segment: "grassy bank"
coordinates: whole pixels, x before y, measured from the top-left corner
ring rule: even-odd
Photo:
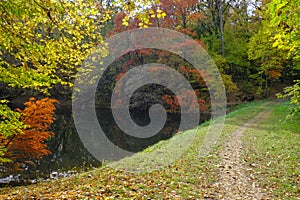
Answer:
[[[216,188],[214,186],[218,176],[216,168],[219,162],[218,151],[220,150],[230,134],[255,116],[264,109],[274,109],[278,118],[271,118],[267,122],[267,126],[256,130],[249,129],[245,137],[251,138],[255,138],[255,144],[248,142],[249,151],[245,152],[245,156],[250,158],[248,164],[259,163],[260,167],[266,165],[271,161],[271,165],[274,169],[271,174],[277,173],[277,169],[284,169],[288,172],[284,175],[288,180],[286,187],[279,181],[280,177],[276,180],[269,176],[271,172],[267,173],[259,168],[261,172],[259,177],[264,177],[264,186],[266,187],[272,183],[276,184],[276,191],[279,195],[288,191],[292,196],[296,196],[297,189],[292,185],[293,181],[298,181],[299,187],[299,175],[297,180],[297,177],[291,174],[299,174],[299,137],[299,124],[296,123],[298,119],[288,121],[284,121],[286,103],[279,105],[273,103],[263,102],[255,102],[240,106],[226,117],[226,121],[221,136],[217,145],[213,151],[206,157],[199,157],[199,148],[203,143],[209,123],[203,124],[197,128],[197,133],[193,134],[189,131],[178,134],[169,140],[161,142],[149,148],[142,152],[113,164],[108,164],[95,170],[75,176],[54,181],[45,182],[23,187],[5,188],[0,189],[0,199],[17,198],[15,199],[42,198],[64,198],[71,199],[75,198],[86,199],[149,199],[194,199],[211,198],[218,199]],[[161,151],[169,152],[169,155],[175,154],[179,147],[191,142],[185,152],[177,159],[172,163],[165,166],[158,170],[147,172],[140,170],[136,173],[130,172],[123,168],[137,168],[142,166],[155,167],[151,159],[155,155],[158,159]],[[268,131],[275,131],[274,135],[269,136],[266,144],[263,143]],[[277,167],[274,162],[276,157],[283,165]],[[169,157],[161,158],[162,162],[167,162]],[[274,142],[276,138],[283,141],[278,144]],[[274,153],[270,153],[271,147],[275,148]],[[292,170],[298,166],[298,172]],[[280,135],[280,129],[284,130]],[[267,159],[261,162],[262,158]],[[274,121],[280,119],[281,122]],[[261,122],[260,126],[264,126]]]
[[[247,129],[244,136],[244,140],[246,144],[247,150],[245,158],[249,167],[254,171],[255,175],[254,179],[259,180],[261,186],[267,189],[277,199],[300,199],[300,117],[299,115],[292,119],[287,119],[285,117],[288,113],[288,101],[280,104],[272,106],[272,110],[267,114],[269,115],[267,120],[260,123],[253,127]]]

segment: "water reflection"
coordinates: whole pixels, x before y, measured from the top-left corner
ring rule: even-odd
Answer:
[[[33,161],[31,164],[24,164],[23,171],[13,173],[9,172],[1,172],[0,184],[4,185],[9,182],[16,185],[35,182],[42,179],[65,177],[81,171],[88,170],[95,167],[101,166],[101,162],[95,159],[86,149],[80,139],[76,131],[71,114],[71,109],[61,109],[56,112],[56,120],[51,128],[55,133],[55,134],[48,143],[48,148],[51,150],[52,154],[41,159]],[[97,109],[97,114],[98,120],[108,137],[112,142],[120,147],[128,150],[134,152],[140,151],[149,146],[161,140],[168,139],[175,133],[178,128],[178,120],[180,120],[180,114],[172,113],[168,113],[167,121],[163,129],[156,135],[150,138],[141,139],[133,137],[122,132],[115,123],[110,109],[101,109]],[[133,110],[131,112],[132,118],[138,125],[143,126],[147,125],[150,121],[148,114],[148,111]]]

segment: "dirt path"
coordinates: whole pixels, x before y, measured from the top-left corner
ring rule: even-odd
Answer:
[[[244,153],[242,138],[244,131],[252,126],[256,126],[256,122],[258,123],[267,119],[270,113],[267,109],[260,113],[255,117],[233,132],[229,140],[221,151],[220,156],[222,159],[221,163],[218,167],[220,172],[216,186],[219,190],[219,198],[228,200],[249,199],[253,200],[256,199],[271,199],[259,186],[259,184],[252,179],[251,173],[245,171],[247,170],[245,163],[242,157],[243,151]]]

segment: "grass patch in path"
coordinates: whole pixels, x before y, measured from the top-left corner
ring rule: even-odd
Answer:
[[[271,193],[276,199],[300,199],[300,115],[296,116],[292,119],[286,119],[285,117],[288,113],[289,102],[284,102],[276,105],[272,105],[273,110],[266,121],[262,122],[254,128],[247,129],[244,135],[244,140],[248,147],[248,151],[245,157],[248,167],[253,170],[254,174],[253,178],[259,180],[261,186]]]
[[[130,158],[119,161],[128,164],[133,162],[143,164],[151,162],[149,159],[143,159],[145,154],[152,153],[159,155],[159,151],[166,151],[173,152],[178,149],[173,144],[182,145],[184,141],[193,140],[186,152],[176,161],[164,167],[160,170],[149,172],[131,173],[127,171],[113,168],[107,165],[86,173],[80,174],[76,176],[53,181],[39,183],[34,185],[10,188],[4,188],[0,189],[0,199],[24,199],[35,198],[39,199],[43,198],[50,199],[56,198],[61,199],[133,199],[195,199],[210,198],[217,199],[215,188],[213,186],[217,178],[217,174],[215,167],[218,162],[217,152],[221,145],[218,145],[214,151],[206,157],[199,158],[199,148],[203,143],[209,122],[199,126],[196,134],[194,135],[187,131],[179,134],[166,141],[163,141],[145,150],[144,152],[136,154]],[[222,144],[230,134],[267,107],[265,102],[256,102],[239,106],[238,110],[231,113],[227,116],[219,143]]]

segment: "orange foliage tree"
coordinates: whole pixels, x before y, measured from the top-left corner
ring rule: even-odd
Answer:
[[[5,146],[6,150],[5,156],[14,162],[11,164],[16,165],[32,160],[40,158],[51,153],[47,148],[47,144],[45,143],[54,133],[49,130],[55,119],[54,114],[56,108],[54,104],[59,102],[55,99],[46,98],[39,100],[34,99],[36,98],[30,98],[29,101],[24,104],[25,106],[24,110],[18,109],[16,110],[21,113],[21,121],[25,124],[26,128],[23,130],[23,134],[15,134],[7,138],[0,137],[0,146]]]

